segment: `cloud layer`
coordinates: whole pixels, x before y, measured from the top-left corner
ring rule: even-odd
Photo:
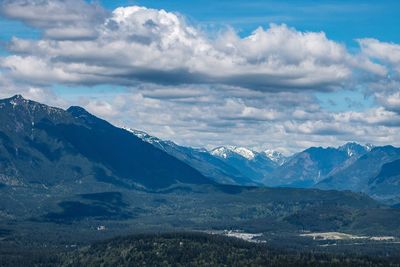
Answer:
[[[104,9],[97,5],[93,4],[88,4],[79,0],[71,0],[65,1],[59,0],[55,1],[45,0],[36,1],[22,0],[2,0],[0,13],[9,18],[16,19],[36,28],[43,29],[46,38],[61,40],[92,39],[96,37],[97,33],[93,26],[103,21],[107,13]]]
[[[239,86],[262,91],[316,90],[327,91],[343,87],[351,79],[354,68],[365,70],[380,75],[386,75],[384,70],[364,57],[364,66],[356,64],[356,58],[348,53],[344,46],[328,39],[323,32],[300,32],[285,25],[271,24],[268,29],[258,28],[249,36],[241,38],[232,30],[221,33],[217,38],[211,39],[204,33],[192,26],[188,25],[182,17],[170,12],[135,6],[118,8],[106,16],[106,12],[100,8],[78,1],[45,1],[29,5],[26,0],[3,3],[2,13],[12,18],[19,19],[44,30],[44,39],[37,41],[14,38],[8,47],[15,55],[3,59],[2,66],[15,78],[46,85],[53,82],[95,84],[108,83],[127,85],[143,81],[164,84],[221,84]]]
[[[258,28],[249,35],[241,38],[233,29],[225,30],[213,37],[186,22],[184,17],[176,13],[136,6],[118,8],[110,12],[97,5],[78,0],[69,1],[55,0],[16,0],[1,2],[0,11],[4,17],[20,21],[42,31],[43,35],[37,40],[12,38],[8,44],[9,55],[0,57],[0,95],[6,95],[12,92],[22,92],[33,98],[64,106],[71,101],[56,96],[50,88],[61,85],[70,87],[107,85],[127,88],[124,92],[105,97],[100,95],[80,96],[74,99],[94,113],[106,117],[119,124],[146,130],[161,137],[175,140],[183,144],[200,146],[229,144],[250,146],[259,149],[270,147],[290,152],[312,145],[335,145],[352,140],[367,142],[400,144],[400,139],[396,133],[400,125],[400,101],[399,88],[400,45],[381,42],[375,39],[358,39],[359,51],[350,53],[345,45],[329,39],[323,32],[302,32],[283,24],[272,24],[266,29]],[[343,89],[350,90],[361,90],[375,100],[375,105],[358,111],[331,112],[324,108],[315,96],[315,92],[333,94]]]

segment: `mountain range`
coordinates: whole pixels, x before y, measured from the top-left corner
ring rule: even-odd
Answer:
[[[96,173],[96,178],[110,183],[117,182],[129,186],[143,186],[156,189],[168,186],[177,182],[206,184],[212,182],[196,170],[151,145],[132,135],[125,130],[113,126],[107,122],[92,115],[82,108],[78,107],[71,107],[65,111],[61,109],[49,107],[23,98],[19,95],[12,98],[0,101],[0,117],[1,123],[0,130],[2,183],[27,184],[41,183],[45,185],[50,185],[61,180],[78,180]],[[153,163],[157,161],[157,168],[152,168]]]
[[[311,188],[281,188],[285,185],[313,181],[308,187],[347,189],[342,182],[352,179],[348,186],[358,185],[355,191],[367,192],[373,196],[384,196],[390,188],[390,203],[396,205],[397,192],[399,149],[390,146],[373,148],[352,144],[337,148],[311,148],[287,158],[275,152],[256,152],[245,148],[227,147],[208,150],[185,147],[153,137],[143,132],[119,128],[91,114],[81,107],[71,107],[66,110],[52,107],[17,96],[0,101],[0,238],[8,240],[55,240],[60,232],[66,233],[64,238],[73,236],[73,240],[98,238],[93,231],[99,225],[107,225],[109,237],[135,231],[175,229],[243,229],[251,231],[342,231],[391,233],[400,231],[400,210],[386,206],[363,193],[344,192]],[[358,176],[360,170],[366,172],[366,176]],[[271,182],[276,188],[266,187]]]
[[[153,136],[151,136],[142,131],[127,128],[125,129],[144,141],[173,156],[200,171],[204,175],[209,177],[219,183],[227,184],[246,185],[256,185],[257,183],[252,179],[244,175],[237,167],[226,163],[223,159],[214,156],[205,149],[199,149],[181,146],[169,141],[165,141]]]
[[[400,200],[400,160],[400,149],[392,146],[384,146],[382,147],[376,147],[369,151],[347,166],[338,170],[330,175],[325,179],[315,185],[316,188],[342,190],[349,190],[357,192],[364,192],[377,199],[394,204]]]
[[[251,185],[279,187],[311,188],[343,190],[350,190],[356,192],[364,192],[377,199],[392,204],[400,203],[399,169],[398,165],[400,157],[399,149],[392,146],[375,147],[370,144],[362,145],[354,142],[350,142],[338,147],[311,147],[293,155],[287,157],[277,151],[269,150],[258,152],[245,147],[223,146],[208,150],[180,146],[170,141],[164,141],[141,131],[129,130],[143,140],[157,147],[178,158],[218,183],[240,185]]]
[[[262,152],[257,152],[244,147],[226,146],[219,147],[209,150],[202,148],[193,148],[178,145],[171,141],[165,141],[138,130],[126,128],[129,131],[144,141],[149,143],[175,157],[183,161],[202,172],[206,176],[212,177],[215,181],[219,183],[241,185],[263,185],[262,181],[263,177],[285,162],[287,158],[282,154],[273,150],[269,150]]]

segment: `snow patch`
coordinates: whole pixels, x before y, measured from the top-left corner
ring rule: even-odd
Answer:
[[[271,160],[279,165],[283,165],[286,161],[286,157],[281,153],[277,151],[270,149],[268,149],[263,152],[265,156],[269,158]]]
[[[255,155],[255,154],[252,150],[242,147],[234,147],[232,150],[236,153],[240,155],[249,160],[250,160],[254,159]]]
[[[220,147],[213,149],[210,153],[211,155],[222,158],[226,159],[232,152],[231,150],[225,147]]]
[[[228,157],[233,154],[235,154],[245,158],[249,160],[253,160],[255,158],[256,154],[255,152],[251,150],[244,147],[228,146],[224,146],[220,147],[213,149],[210,153],[215,156],[226,159]]]

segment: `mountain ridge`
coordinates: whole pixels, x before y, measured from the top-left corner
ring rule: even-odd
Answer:
[[[165,187],[183,178],[184,174],[190,174],[183,180],[189,183],[188,177],[192,177],[192,182],[211,183],[213,182],[202,175],[196,170],[136,137],[91,114],[81,107],[71,107],[66,110],[51,107],[25,99],[19,96],[14,97],[1,101],[0,116],[3,123],[0,127],[2,135],[3,154],[9,164],[18,163],[21,167],[12,167],[22,177],[35,177],[41,181],[40,175],[27,171],[25,166],[28,162],[38,170],[42,170],[41,177],[47,177],[45,170],[47,165],[57,162],[61,172],[68,166],[67,158],[73,157],[78,169],[87,168],[87,161],[93,162],[89,169],[95,170],[98,164],[104,172],[119,176],[124,179],[133,182],[146,183],[146,186],[155,187]],[[155,170],[147,166],[150,159],[154,161],[160,161],[159,168]],[[136,160],[131,160],[133,155]],[[20,171],[24,170],[25,174]]]
[[[385,233],[400,232],[399,211],[388,207],[363,193],[343,192],[330,190],[285,188],[271,188],[260,186],[223,185],[210,179],[212,173],[206,177],[207,169],[202,169],[203,173],[176,157],[143,140],[127,130],[119,128],[79,107],[72,107],[67,110],[53,109],[20,99],[21,103],[16,105],[7,100],[0,110],[0,210],[0,228],[9,240],[42,240],[58,236],[61,231],[70,242],[99,238],[101,226],[107,226],[107,235],[124,234],[128,232],[167,229],[242,229],[255,232],[289,232],[294,235],[303,230],[318,231],[342,231],[366,233],[374,232]],[[180,156],[190,158],[192,163],[200,164],[209,154],[202,150],[198,151],[176,146],[174,151],[183,151]],[[261,164],[263,159],[256,156],[253,161]]]
[[[210,177],[215,181],[219,183],[225,184],[248,185],[256,185],[258,183],[245,176],[237,169],[233,166],[227,164],[218,158],[211,155],[207,150],[181,146],[171,141],[165,141],[150,135],[145,132],[124,127],[124,129],[156,147],[177,158],[183,161],[198,170],[205,175]]]
[[[326,183],[325,179],[329,180],[330,177],[345,170],[354,163],[361,157],[369,153],[373,150],[378,150],[382,147],[376,147],[370,144],[362,145],[352,141],[336,147],[311,147],[286,158],[280,165],[278,160],[275,161],[276,165],[266,171],[261,169],[261,174],[253,175],[260,170],[250,169],[250,172],[246,172],[249,168],[248,163],[255,159],[258,155],[267,153],[274,154],[274,150],[258,152],[243,147],[227,146],[221,146],[211,150],[201,149],[193,149],[205,154],[208,153],[228,164],[238,172],[243,171],[250,181],[244,183],[240,180],[235,181],[228,179],[215,179],[219,183],[252,185],[251,180],[254,185],[279,186],[306,188],[313,187],[325,189],[356,190],[350,186],[339,188],[332,186],[324,187],[320,185]],[[153,137],[142,131],[137,131],[137,135],[147,135],[147,142],[154,143],[172,145],[177,145],[171,141],[166,141]],[[381,199],[375,192],[365,191],[376,198]],[[329,154],[336,155],[335,158],[339,157],[336,163]],[[390,198],[397,199],[400,192]],[[285,177],[290,179],[286,181],[280,179]],[[244,151],[245,155],[240,154]]]

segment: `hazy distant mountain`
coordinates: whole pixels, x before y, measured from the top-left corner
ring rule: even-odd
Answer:
[[[265,175],[271,172],[278,166],[277,162],[272,160],[264,153],[259,153],[243,147],[227,146],[222,146],[214,149],[210,152],[212,155],[219,158],[227,164],[237,169],[244,175],[248,177],[254,181],[261,182]]]
[[[368,181],[368,191],[367,193],[377,199],[385,201],[391,204],[400,204],[400,159],[396,160],[382,165],[382,166],[378,175]]]
[[[225,184],[242,185],[261,185],[260,181],[265,174],[270,172],[285,160],[284,156],[278,152],[272,150],[260,153],[243,147],[225,146],[216,148],[210,151],[202,149],[180,146],[170,141],[162,140],[156,137],[150,135],[142,131],[127,128],[127,130],[147,142],[175,157],[183,161],[194,168],[200,171],[202,174],[219,183]]]
[[[198,170],[204,175],[211,178],[217,182],[227,184],[249,185],[262,184],[277,187],[295,187],[302,188],[315,187],[323,189],[349,190],[357,192],[364,192],[378,199],[391,203],[400,203],[400,177],[397,157],[389,153],[391,147],[374,147],[370,145],[361,145],[354,142],[350,142],[336,148],[330,147],[326,148],[314,147],[307,149],[290,157],[285,157],[278,152],[271,150],[258,152],[242,147],[226,146],[218,147],[209,152],[205,150],[179,146],[170,141],[164,141],[140,131],[129,130],[140,138],[188,164]],[[377,153],[379,151],[388,151],[389,154]],[[368,163],[364,161],[370,156]]]
[[[184,162],[201,172],[202,174],[219,183],[225,184],[248,185],[256,185],[257,183],[244,175],[234,166],[229,165],[219,158],[214,156],[204,149],[199,149],[188,147],[180,146],[170,141],[165,141],[141,131],[130,129],[126,129],[145,141],[162,150]]]
[[[349,158],[357,158],[365,154],[370,151],[371,151],[374,146],[370,144],[362,145],[359,144],[354,142],[350,142],[338,147],[338,150],[346,152]]]
[[[70,240],[98,238],[96,227],[106,224],[110,229],[109,236],[140,230],[181,229],[222,229],[241,228],[253,231],[291,231],[297,234],[299,230],[328,231],[341,230],[346,231],[383,232],[398,231],[400,223],[397,209],[389,209],[365,195],[350,192],[324,191],[313,189],[267,188],[220,185],[206,177],[196,169],[185,163],[198,164],[215,170],[215,166],[204,160],[207,151],[184,148],[152,138],[151,144],[124,129],[118,128],[92,115],[80,107],[72,107],[67,110],[53,108],[17,96],[0,101],[0,234],[12,240],[23,237],[28,242],[46,239],[51,242],[58,238],[61,231]],[[251,153],[243,149],[236,149],[234,153],[227,155],[225,159],[242,164],[250,170],[268,170],[277,164],[261,153]],[[312,160],[315,155],[328,155],[340,162],[348,153],[312,149],[307,152]],[[317,166],[327,173],[332,164],[323,160],[315,160]],[[383,179],[398,172],[387,165],[379,177]],[[370,220],[381,225],[378,230],[369,224]]]
[[[266,185],[275,186],[309,187],[314,185],[324,179],[331,174],[342,168],[351,164],[358,158],[369,151],[369,146],[363,146],[356,143],[348,143],[338,148],[328,147],[329,148],[316,147],[312,147],[294,155],[277,168],[263,180]]]
[[[143,140],[181,160],[198,170],[204,175],[211,178],[216,182],[226,184],[249,185],[263,184],[269,186],[280,186],[306,188],[314,186],[325,179],[343,171],[353,164],[362,156],[371,151],[372,145],[361,145],[354,142],[350,142],[336,148],[330,147],[326,148],[318,147],[312,147],[290,157],[286,157],[282,154],[273,150],[267,150],[260,153],[244,147],[226,146],[218,147],[210,151],[206,150],[180,146],[170,141],[165,141],[141,131],[136,130],[126,129]],[[354,190],[359,190],[350,186],[345,189]],[[337,188],[334,186],[326,186],[326,188]]]
[[[388,198],[392,198],[396,195],[400,196],[399,175],[398,171],[399,169],[398,165],[400,157],[400,148],[396,148],[392,146],[386,146],[382,147],[375,147],[369,152],[359,158],[352,164],[321,181],[315,186],[318,188],[344,190],[350,190],[360,192],[365,192],[377,198],[387,199]]]
[[[278,165],[280,165],[279,166],[283,164],[287,161],[287,157],[286,157],[281,153],[277,151],[269,149],[262,152],[262,153],[266,154],[264,155],[266,156]]]

